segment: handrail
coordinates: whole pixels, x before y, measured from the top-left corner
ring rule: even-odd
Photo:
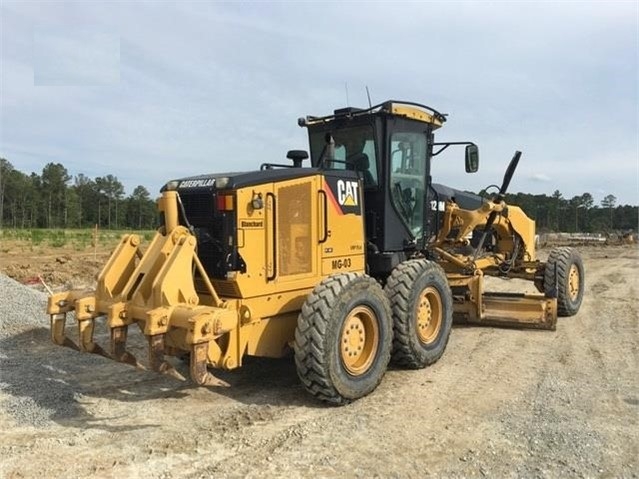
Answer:
[[[272,263],[273,265],[272,270],[272,274],[268,274],[268,265],[267,267],[267,281],[273,281],[277,276],[277,225],[276,202],[276,198],[274,194],[270,192],[266,192],[266,197],[267,201],[271,197],[272,209],[272,239]]]
[[[432,107],[414,102],[395,100],[389,100],[368,108],[359,110],[351,110],[321,117],[307,116],[298,120],[299,126],[304,126],[308,123],[331,121],[343,117],[355,117],[364,115],[383,110],[385,107],[390,108],[393,104],[400,105],[412,106],[424,109],[433,114],[436,119],[442,123],[446,121],[446,116]]]
[[[321,244],[326,242],[328,238],[328,206],[327,195],[325,191],[320,189],[318,192],[318,197],[320,194],[323,198],[323,237],[317,243]]]

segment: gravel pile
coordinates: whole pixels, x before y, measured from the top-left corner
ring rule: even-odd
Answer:
[[[48,318],[45,312],[47,295],[43,293],[27,287],[15,281],[4,275],[0,275],[0,339],[1,339],[21,333],[34,327],[45,327],[48,323]]]
[[[81,369],[95,361],[92,355],[84,355],[80,364],[73,359],[77,353],[66,348],[57,347],[51,343],[49,333],[49,321],[46,312],[46,294],[31,289],[3,275],[0,275],[0,393],[3,397],[0,405],[5,413],[13,417],[19,426],[49,427],[56,421],[72,418],[80,413],[77,400],[77,387],[70,384]]]

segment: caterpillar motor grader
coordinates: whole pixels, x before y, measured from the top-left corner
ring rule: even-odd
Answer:
[[[204,175],[171,181],[163,187],[158,202],[161,224],[149,246],[143,249],[136,234],[125,235],[100,273],[95,291],[68,291],[52,295],[48,302],[52,339],[57,344],[182,378],[178,365],[166,359],[171,356],[188,359],[191,379],[198,385],[224,385],[208,370],[240,368],[245,356],[282,357],[293,349],[299,380],[312,395],[329,403],[344,404],[370,393],[379,384],[391,358],[400,366],[420,369],[438,360],[447,345],[453,318],[470,323],[554,329],[558,315],[574,315],[579,309],[584,291],[584,270],[579,254],[568,247],[552,251],[547,262],[538,262],[535,252],[535,223],[518,207],[505,204],[504,196],[521,155],[518,151],[509,165],[500,191],[488,199],[431,182],[431,164],[439,153],[450,146],[465,145],[465,170],[472,173],[478,169],[478,147],[470,142],[435,142],[434,133],[447,118],[430,107],[410,102],[388,101],[367,109],[343,108],[328,116],[299,118],[298,123],[309,131],[310,166],[303,165],[309,154],[300,150],[289,151],[290,164],[263,163],[258,171]],[[540,294],[487,293],[484,289],[485,276],[526,279],[534,283]],[[128,327],[137,325],[148,342],[148,360],[145,367],[127,348]],[[93,341],[97,320],[104,323],[111,339],[107,349]],[[78,332],[77,341],[65,336],[66,314],[73,311]]]

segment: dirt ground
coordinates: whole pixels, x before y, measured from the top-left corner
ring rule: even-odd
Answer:
[[[48,338],[47,319],[43,311],[37,326],[26,326],[0,342],[0,476],[8,478],[45,477],[191,478],[206,477],[556,477],[637,477],[639,473],[639,280],[639,251],[635,246],[582,248],[586,271],[586,292],[581,311],[573,318],[560,318],[557,332],[455,326],[444,357],[432,367],[417,371],[390,369],[379,388],[371,395],[343,408],[321,405],[304,392],[296,376],[293,359],[272,360],[252,359],[242,369],[217,374],[232,385],[226,389],[201,388],[52,345]],[[105,256],[59,251],[41,251],[29,259],[26,254],[0,254],[0,272],[27,282],[40,275],[55,286],[90,282]],[[514,290],[519,284],[507,281],[503,289]],[[23,412],[37,407],[37,418]]]
[[[40,283],[39,276],[43,279],[47,285],[57,290],[68,288],[81,288],[94,285],[96,275],[105,263],[117,242],[112,241],[103,243],[97,248],[90,247],[79,249],[73,246],[53,247],[46,245],[32,246],[23,242],[13,242],[7,241],[2,247],[0,253],[0,272],[21,283],[34,286]]]

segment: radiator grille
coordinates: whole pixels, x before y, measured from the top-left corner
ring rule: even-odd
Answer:
[[[207,224],[211,222],[214,212],[214,196],[211,194],[182,194],[180,198],[184,206],[188,219],[191,224]]]

